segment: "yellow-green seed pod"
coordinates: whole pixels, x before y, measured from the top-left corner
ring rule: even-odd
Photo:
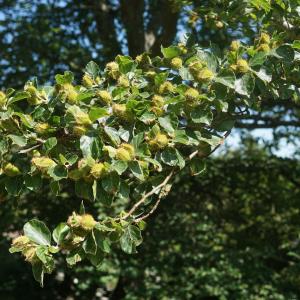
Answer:
[[[178,57],[174,57],[173,59],[172,57],[170,64],[171,68],[172,68],[176,70],[181,68],[183,64],[182,59]]]
[[[269,35],[270,34],[265,33],[261,33],[259,40],[260,43],[263,44],[269,44],[271,40],[271,39]]]
[[[155,136],[155,138],[149,141],[149,145],[153,150],[157,150],[165,148],[168,144],[169,140],[167,136],[165,134],[159,133]]]
[[[236,40],[234,41],[232,41],[230,46],[230,50],[233,51],[237,51],[240,47],[240,42]]]
[[[127,109],[126,110],[126,105],[124,104],[113,104],[112,108],[114,115],[121,117],[122,116],[126,113]]]
[[[128,79],[125,75],[121,75],[118,79],[118,85],[125,88],[129,87],[130,83]]]
[[[121,144],[121,148],[122,148],[128,151],[130,155],[131,158],[133,159],[135,156],[135,151],[134,147],[130,144],[126,143],[122,143],[124,144]]]
[[[6,96],[4,92],[0,91],[0,109],[4,107],[7,101],[7,100]]]
[[[33,247],[28,247],[23,250],[22,252],[23,256],[24,254],[25,260],[26,261],[33,264],[33,263],[38,261],[39,260],[36,254],[36,248],[37,250],[36,246],[31,246]]]
[[[164,113],[164,109],[161,107],[156,106],[152,106],[151,109],[151,110],[155,115],[159,117],[163,115]]]
[[[94,83],[95,82],[93,80],[89,74],[84,74],[82,80],[82,85],[86,87],[86,88],[90,88],[93,87]]]
[[[120,145],[120,146],[116,151],[116,158],[119,160],[126,161],[130,161],[134,159],[135,155],[135,151],[133,146],[129,144],[124,143]]]
[[[50,125],[47,123],[39,123],[35,126],[35,130],[38,134],[43,135],[47,133],[48,133],[49,129],[50,129]]]
[[[118,160],[125,161],[131,161],[131,157],[129,151],[127,151],[127,150],[123,148],[120,148],[116,150],[116,157]]]
[[[102,178],[105,174],[106,172],[106,168],[104,164],[102,163],[97,163],[93,165],[90,171],[90,174],[96,179]]]
[[[104,90],[99,90],[101,91],[97,91],[96,94],[97,97],[100,98],[101,101],[105,104],[110,104],[112,100],[112,96],[111,95],[108,91]]]
[[[94,219],[92,215],[88,214],[85,214],[81,216],[80,225],[81,228],[86,231],[90,231],[94,228],[97,223]]]
[[[215,21],[215,25],[218,29],[222,29],[224,27],[224,23],[221,21],[217,21],[216,23]]]
[[[109,62],[106,66],[107,74],[108,72],[109,77],[111,77],[111,78],[116,80],[120,76],[119,67],[118,63],[114,62]]]
[[[39,98],[39,94],[36,88],[32,85],[26,85],[24,89],[24,90],[30,94],[30,98],[29,96],[27,99],[28,104],[33,105],[37,105],[41,103],[41,100]]]
[[[198,99],[200,94],[199,94],[198,90],[197,90],[193,88],[188,88],[185,93],[184,95],[186,99],[188,102],[192,102]]]
[[[119,71],[119,67],[118,63],[117,63],[113,61],[114,62],[110,62],[106,64],[106,69],[109,71]]]
[[[179,43],[178,46],[181,52],[182,55],[183,53],[183,55],[187,53],[188,51],[186,47],[183,43]]]
[[[237,65],[236,64],[231,64],[229,67],[232,71],[236,72],[237,70]]]
[[[26,236],[23,235],[19,236],[13,239],[12,244],[12,246],[20,249],[24,249],[30,242],[30,239]]]
[[[8,176],[10,177],[14,177],[20,175],[21,173],[21,172],[18,167],[14,165],[11,163],[7,163],[3,168],[3,173]]]
[[[163,83],[159,86],[158,93],[161,94],[171,93],[174,92],[174,87],[172,83],[168,81],[167,81]]]
[[[33,157],[31,161],[34,166],[39,170],[42,172],[46,172],[49,168],[53,167],[57,164],[53,160],[47,157]]]
[[[149,71],[145,73],[145,75],[148,79],[153,80],[155,78],[156,74],[156,72],[154,71]]]
[[[247,61],[243,59],[239,59],[237,62],[237,71],[241,73],[245,73],[249,71],[249,66]]]
[[[265,52],[269,52],[270,51],[270,47],[269,44],[264,43],[260,45],[257,49],[259,51]]]
[[[159,107],[163,107],[164,103],[164,98],[162,96],[158,95],[154,95],[151,100],[153,106]]]
[[[135,61],[140,65],[144,66],[148,65],[151,65],[152,61],[151,63],[151,59],[147,53],[142,53],[144,54],[138,55],[135,59]]]
[[[66,99],[67,102],[71,104],[75,104],[77,101],[78,93],[73,85],[69,83],[65,83],[64,85],[63,83],[62,89],[65,95]]]
[[[88,114],[82,111],[78,111],[74,117],[77,125],[79,125],[88,126],[92,124],[92,121],[90,119]]]
[[[74,212],[73,212],[71,216],[68,217],[67,224],[70,228],[73,228],[80,227],[82,216],[78,215]]]
[[[87,131],[87,128],[85,126],[81,125],[75,125],[72,129],[73,134],[78,137],[80,137],[84,135]]]
[[[203,68],[197,75],[195,78],[198,82],[207,82],[211,81],[214,76],[214,74],[211,70],[207,68]]]
[[[195,61],[189,64],[188,68],[190,73],[195,77],[196,77],[204,66],[204,65],[201,61],[197,60],[198,61]]]
[[[113,112],[113,114],[122,120],[126,121],[127,122],[131,122],[133,118],[133,116],[131,112],[127,110],[126,105],[124,104],[113,104],[112,108]]]

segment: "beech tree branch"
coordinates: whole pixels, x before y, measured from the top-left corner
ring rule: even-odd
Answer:
[[[144,15],[144,0],[121,0],[120,4],[121,16],[122,21],[124,25],[127,37],[127,41],[129,53],[129,55],[135,57],[135,56],[144,52],[145,48],[144,20],[143,13]]]
[[[174,174],[174,170],[172,170],[162,183],[155,187],[149,192],[144,195],[139,201],[135,203],[128,213],[127,213],[121,218],[122,220],[126,219],[131,216],[132,216],[135,211],[143,204],[144,204],[147,199],[158,191],[167,184]]]
[[[146,32],[145,47],[146,51],[150,50],[154,56],[160,54],[160,49],[161,45],[166,45],[171,43],[174,41],[177,31],[177,24],[179,16],[179,12],[174,10],[170,1],[164,0],[166,1],[157,1],[153,4],[150,4],[149,13],[151,17],[148,24]]]
[[[113,60],[117,54],[121,54],[121,48],[117,38],[117,33],[115,29],[116,28],[115,23],[116,14],[113,10],[109,0],[89,0],[89,2],[93,8],[93,13],[95,17],[96,25],[100,42],[104,45],[102,50],[107,61],[108,60]]]

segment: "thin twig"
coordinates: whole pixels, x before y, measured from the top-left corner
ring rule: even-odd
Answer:
[[[41,144],[36,144],[38,145],[35,145],[29,148],[25,149],[19,151],[19,153],[23,153],[21,154],[26,153],[27,153],[41,146]]]
[[[122,220],[126,219],[134,213],[147,199],[149,197],[156,193],[158,190],[166,185],[173,175],[174,174],[174,170],[172,170],[169,174],[164,180],[163,182],[154,188],[149,192],[142,197],[139,201],[135,203],[128,213],[127,213],[122,217],[121,218]]]
[[[162,194],[160,194],[155,204],[149,212],[145,215],[134,220],[136,221],[133,222],[137,223],[147,218],[154,213],[154,212],[157,208],[160,203],[161,199],[165,196]]]
[[[136,203],[134,205],[130,210],[129,212],[124,215],[121,219],[122,220],[126,219],[130,216],[146,201],[148,197],[152,196],[155,193],[161,188],[164,188],[171,178],[175,173],[173,169],[167,177],[166,177],[162,183],[154,188],[149,192],[146,194]],[[150,211],[145,215],[134,220],[136,221],[134,222],[138,222],[145,219],[151,215],[153,214],[153,213],[157,208],[160,203],[161,199],[165,196],[164,193],[161,192],[158,197],[155,204],[154,205]],[[224,134],[222,142],[218,145],[211,151],[209,155],[210,155],[217,150],[224,141],[229,135],[231,131],[231,129]],[[198,154],[198,149],[191,154],[189,156],[188,160],[192,160],[191,159]]]

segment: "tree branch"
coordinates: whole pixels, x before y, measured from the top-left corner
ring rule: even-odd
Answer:
[[[160,49],[161,45],[171,44],[176,36],[177,30],[177,23],[179,16],[179,12],[174,10],[170,1],[164,0],[166,1],[159,1],[150,7],[149,12],[151,16],[147,27],[146,36],[146,43],[145,47],[146,51],[151,50],[152,54],[156,55],[160,54]]]
[[[127,37],[127,39],[129,54],[134,57],[140,53],[144,52],[145,48],[144,20],[143,13],[144,15],[144,0],[121,0],[120,5],[121,15],[122,21],[124,25]]]
[[[155,187],[149,192],[144,195],[139,201],[135,203],[128,213],[127,213],[122,217],[121,218],[122,220],[126,219],[132,215],[142,204],[144,204],[147,199],[148,198],[154,194],[167,184],[172,177],[174,173],[174,170],[172,170],[162,183]]]
[[[109,0],[89,0],[89,2],[93,8],[93,13],[95,17],[97,30],[99,35],[99,38],[103,46],[102,52],[107,60],[113,60],[117,54],[121,53],[121,48],[119,43],[117,39],[117,34],[115,28],[116,27],[114,22],[116,17],[115,13],[112,8],[110,4]]]

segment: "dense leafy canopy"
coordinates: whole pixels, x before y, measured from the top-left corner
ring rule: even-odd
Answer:
[[[161,198],[168,194],[174,174],[186,166],[190,168],[192,175],[201,174],[205,167],[203,160],[213,152],[230,132],[237,117],[248,114],[250,108],[257,109],[263,95],[277,96],[288,94],[291,99],[298,97],[298,88],[290,83],[289,78],[299,71],[299,43],[287,44],[277,33],[271,37],[262,31],[251,47],[239,41],[233,41],[228,50],[221,52],[214,48],[204,49],[194,44],[188,39],[186,45],[180,44],[161,49],[163,56],[151,58],[145,53],[134,58],[118,55],[115,61],[108,63],[103,71],[93,62],[87,64],[81,85],[74,85],[74,75],[68,71],[55,76],[56,84],[52,86],[39,86],[36,80],[27,82],[23,91],[6,90],[1,96],[1,191],[16,196],[27,190],[36,191],[45,183],[49,183],[53,194],[60,195],[62,183],[72,186],[79,197],[109,207],[113,205],[129,205],[125,212],[121,209],[112,215],[95,218],[86,212],[83,204],[78,212],[69,216],[66,222],[58,224],[52,234],[43,222],[34,219],[24,225],[24,235],[14,239],[10,252],[22,252],[26,260],[32,264],[34,277],[43,284],[43,273],[51,273],[54,268],[54,257],[59,252],[66,254],[66,262],[71,266],[86,258],[97,267],[110,252],[116,241],[125,253],[134,253],[142,241],[141,231],[144,227],[144,221],[156,208]]]
[[[180,39],[185,32],[193,33],[195,41],[203,47],[213,46],[223,50],[235,39],[240,39],[250,46],[260,30],[279,33],[285,42],[291,43],[295,40],[300,40],[299,23],[300,17],[299,0],[274,0],[254,1],[242,0],[168,0],[164,1],[150,0],[89,0],[84,2],[76,0],[65,0],[61,1],[49,0],[43,1],[5,0],[0,3],[0,54],[1,58],[0,65],[2,73],[0,79],[0,86],[22,87],[28,78],[38,75],[40,82],[47,82],[53,79],[54,75],[70,68],[78,81],[86,63],[91,60],[95,60],[102,66],[119,54],[134,56],[148,50],[154,55],[159,55],[161,45],[166,46]],[[236,127],[249,129],[264,128],[273,129],[276,137],[284,137],[291,140],[294,136],[299,137],[298,129],[300,125],[299,116],[299,103],[290,101],[289,95],[267,95],[262,95],[261,111],[243,117],[236,122]],[[293,74],[290,83],[299,87],[299,75]]]
[[[98,299],[105,296],[111,299],[149,299],[153,298],[192,299],[251,299],[283,299],[296,298],[299,293],[299,258],[298,236],[300,223],[299,216],[299,161],[271,157],[251,143],[243,152],[230,152],[224,157],[207,161],[207,173],[200,177],[178,176],[171,192],[161,203],[159,210],[147,222],[147,227],[143,234],[144,240],[136,254],[128,256],[119,251],[115,251],[97,268],[91,267],[88,262],[83,262],[75,268],[66,268],[63,264],[59,264],[53,275],[47,279],[44,289],[40,289],[32,282],[29,266],[22,262],[18,256],[8,256],[7,250],[10,239],[4,235],[1,242],[0,299],[7,299],[8,293],[12,299],[64,300],[68,297],[83,300]],[[80,199],[65,185],[63,196],[55,199],[47,187],[35,193],[28,192],[19,199],[18,211],[14,209],[15,197],[7,197],[1,201],[0,222],[1,231],[5,233],[17,231],[23,221],[37,215],[46,220],[48,224],[55,224],[67,214],[77,207]],[[94,215],[103,214],[103,207],[87,203],[88,208]],[[110,207],[109,214],[116,207]]]

